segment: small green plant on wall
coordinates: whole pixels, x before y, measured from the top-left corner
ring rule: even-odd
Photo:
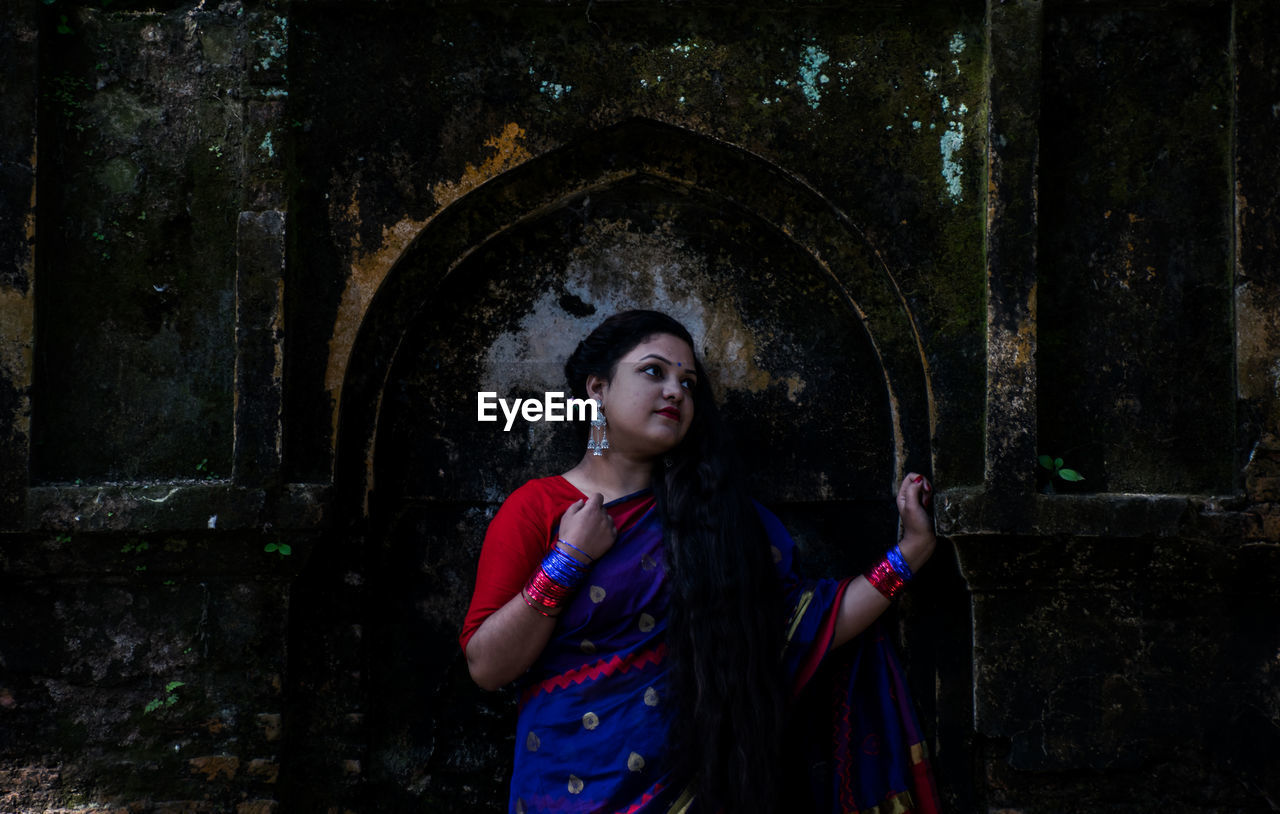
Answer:
[[[210,469],[208,458],[202,458],[195,468],[199,475],[205,479],[210,481],[219,479],[218,475]]]
[[[1051,473],[1050,477],[1056,477],[1068,482],[1079,482],[1085,480],[1084,476],[1075,470],[1064,466],[1064,461],[1061,457],[1056,458],[1048,455],[1040,455],[1038,459],[1039,465]]]
[[[165,685],[164,694],[162,697],[155,698],[148,702],[144,709],[144,714],[150,714],[158,710],[175,705],[179,700],[175,690],[185,685],[185,682],[179,681],[170,681]]]
[[[279,541],[267,543],[264,548],[265,553],[276,553],[283,558],[291,555],[292,551],[291,546]]]

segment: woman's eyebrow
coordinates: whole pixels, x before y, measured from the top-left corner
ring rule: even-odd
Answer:
[[[669,365],[675,364],[679,367],[683,368],[683,363],[675,363],[668,359],[657,354],[652,353],[640,358],[637,362],[641,362],[650,358],[655,358]],[[692,365],[688,370],[691,374],[695,374]]]

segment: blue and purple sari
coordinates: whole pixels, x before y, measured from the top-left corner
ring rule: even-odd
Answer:
[[[642,814],[698,811],[687,776],[671,763],[667,742],[666,596],[662,529],[652,494],[647,490],[606,504],[620,532],[614,545],[595,565],[588,580],[559,619],[555,633],[522,685],[509,811],[521,814],[540,812],[592,812]],[[835,611],[848,581],[798,581],[791,574],[794,543],[776,518],[761,506],[760,510],[791,608],[784,661],[795,692],[834,680],[847,689],[832,696],[835,701],[825,728],[832,742],[823,750],[833,775],[823,788],[805,791],[805,799],[822,801],[822,812],[933,812],[931,789],[922,803],[917,774],[928,781],[922,739],[889,642],[869,631],[839,651],[850,654],[834,671],[824,664],[834,632]]]

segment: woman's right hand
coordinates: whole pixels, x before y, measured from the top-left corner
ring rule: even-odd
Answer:
[[[506,685],[524,673],[539,657],[554,631],[555,617],[533,612],[522,591],[482,622],[468,643],[465,653],[471,676],[481,688],[493,690]],[[589,499],[577,501],[566,510],[560,520],[558,536],[572,543],[593,558],[599,558],[613,546],[616,538],[616,529],[611,517],[603,507],[603,495],[596,494]],[[561,551],[581,561],[584,556],[571,548],[557,544]]]
[[[594,560],[599,559],[612,547],[616,539],[617,531],[612,519],[603,506],[603,494],[597,493],[586,500],[580,500],[571,505],[565,512],[560,521],[558,536],[579,549]],[[561,551],[578,559],[582,559],[582,555],[573,549],[560,545]]]

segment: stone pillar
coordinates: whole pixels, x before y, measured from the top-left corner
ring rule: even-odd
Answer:
[[[991,497],[989,525],[1009,530],[1023,523],[1030,514],[1035,491],[1036,427],[1036,256],[1038,235],[1037,166],[1039,147],[1040,70],[1043,21],[1040,0],[1025,0],[1011,3],[993,2],[988,4],[987,39],[989,73],[987,252],[987,334],[986,485]]]
[[[37,5],[28,3],[5,4],[0,21],[0,52],[4,52],[4,69],[0,76],[0,185],[0,531],[19,528],[24,515],[29,466],[30,430],[30,392],[33,368],[36,201],[37,27]]]

